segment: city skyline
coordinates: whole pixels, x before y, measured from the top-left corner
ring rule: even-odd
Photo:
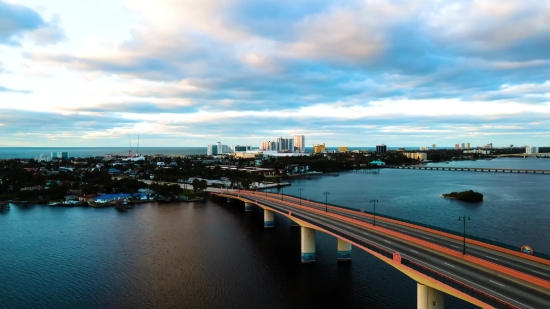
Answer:
[[[550,146],[550,26],[544,22],[550,15],[549,1],[412,1],[349,1],[344,4],[327,0],[250,2],[205,0],[201,2],[168,0],[158,3],[141,0],[109,0],[66,2],[47,0],[0,0],[0,147],[128,147],[128,135],[139,136],[141,147],[201,147],[221,140],[228,145],[246,144],[255,146],[279,136],[307,135],[306,148],[316,144],[356,147],[383,144],[398,147],[451,146],[468,142],[473,148],[491,143],[497,148],[511,145]]]

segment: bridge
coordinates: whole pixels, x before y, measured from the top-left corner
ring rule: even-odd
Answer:
[[[487,172],[492,172],[515,173],[529,173],[550,174],[550,170],[528,169],[499,168],[470,167],[456,167],[434,166],[417,166],[419,165],[411,166],[395,166],[391,165],[389,166],[380,166],[380,168],[405,169],[426,170],[461,171]]]
[[[281,194],[240,190],[223,190],[211,188],[211,194],[225,199],[229,202],[237,200],[244,202],[244,211],[252,211],[254,206],[262,208],[264,212],[264,227],[269,228],[275,225],[275,212],[289,219],[292,225],[301,227],[301,263],[310,263],[315,261],[315,231],[329,234],[337,238],[338,261],[351,261],[352,246],[360,248],[392,266],[417,282],[417,308],[444,309],[444,292],[483,308],[525,308],[529,309],[550,308],[550,260],[544,259],[519,252],[503,248],[401,221],[380,217],[370,214]]]

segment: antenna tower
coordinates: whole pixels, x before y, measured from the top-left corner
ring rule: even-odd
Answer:
[[[130,149],[128,153],[128,157],[131,157],[132,145],[131,141],[131,137],[129,134],[129,137]]]

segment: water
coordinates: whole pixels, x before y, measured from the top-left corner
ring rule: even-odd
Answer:
[[[26,158],[26,159],[39,157],[41,154],[46,157],[50,157],[51,152],[57,152],[61,151],[68,152],[71,157],[87,157],[104,156],[107,154],[116,154],[124,156],[128,155],[129,148],[123,147],[0,147],[0,159]],[[181,156],[182,155],[191,155],[206,154],[206,147],[139,147],[139,154],[144,155],[153,155],[157,154]],[[135,147],[132,151],[133,156],[135,153]]]
[[[42,147],[0,147],[0,159],[27,158],[36,158],[42,155],[49,157],[52,152],[64,151],[69,152],[70,157],[82,157],[103,156],[106,154],[117,154],[125,156],[128,154],[129,147]],[[153,155],[157,154],[181,156],[182,155],[206,155],[207,151],[207,147],[139,147],[139,153],[143,155]],[[356,150],[368,150],[373,151],[376,147],[349,147],[349,151]],[[326,147],[330,151],[336,151],[338,147]],[[307,152],[313,152],[313,147],[306,147]],[[395,150],[399,147],[389,147],[388,149]],[[131,154],[134,154],[136,149],[134,147]]]
[[[168,205],[144,204],[123,214],[112,209],[74,208],[62,208],[42,206],[16,207],[0,216],[2,279],[0,283],[0,308],[265,308],[316,308],[328,306],[342,308],[410,308],[416,305],[416,283],[391,267],[362,251],[354,250],[352,264],[337,264],[336,240],[330,236],[317,233],[317,263],[303,266],[300,262],[300,229],[289,227],[289,222],[277,215],[275,229],[263,229],[263,213],[257,209],[251,213],[244,213],[244,205],[207,202]],[[458,299],[447,297],[447,308],[473,308]]]
[[[0,212],[0,308],[146,308],[150,307],[207,308],[412,308],[416,306],[416,283],[396,270],[361,250],[353,249],[353,261],[349,264],[337,263],[336,239],[317,232],[317,262],[311,265],[301,265],[300,260],[300,233],[298,228],[290,228],[287,219],[276,215],[274,229],[263,229],[263,212],[258,209],[246,214],[242,203],[220,203],[209,201],[204,203],[144,204],[122,214],[113,209],[67,208],[40,206],[16,206],[8,211]],[[547,185],[550,175],[404,170],[387,169],[378,174],[341,174],[337,177],[314,177],[310,180],[295,180],[283,192],[297,195],[300,187],[304,198],[324,200],[322,192],[329,191],[328,202],[371,210],[370,199],[379,199],[376,212],[462,231],[457,216],[470,215],[472,220],[467,223],[468,232],[508,243],[527,244],[538,250],[550,253],[550,215]],[[441,198],[438,194],[471,188],[486,195],[483,204],[472,205]],[[474,308],[455,298],[446,296],[446,308]],[[500,159],[510,167],[524,159]],[[550,164],[550,160],[525,159],[533,164]]]

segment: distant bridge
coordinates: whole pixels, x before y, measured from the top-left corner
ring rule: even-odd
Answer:
[[[529,309],[550,308],[550,261],[515,251],[506,249],[420,226],[386,218],[376,218],[370,214],[311,201],[291,196],[264,192],[210,189],[211,194],[220,197],[227,198],[228,202],[238,200],[244,202],[244,211],[252,211],[254,205],[264,210],[264,227],[269,228],[275,225],[275,212],[291,220],[292,224],[301,228],[301,240],[302,262],[315,262],[315,232],[320,231],[337,237],[338,260],[351,260],[352,245],[362,249],[402,272],[417,282],[417,308],[444,309],[444,292],[483,308],[525,308]],[[466,254],[462,252],[464,246]]]
[[[457,167],[435,166],[421,166],[417,165],[413,166],[406,166],[389,165],[385,166],[380,166],[380,168],[404,169],[427,170],[432,170],[455,171],[463,171],[486,172],[491,172],[514,173],[525,173],[546,174],[550,174],[550,170],[530,169],[499,168],[475,167]]]

